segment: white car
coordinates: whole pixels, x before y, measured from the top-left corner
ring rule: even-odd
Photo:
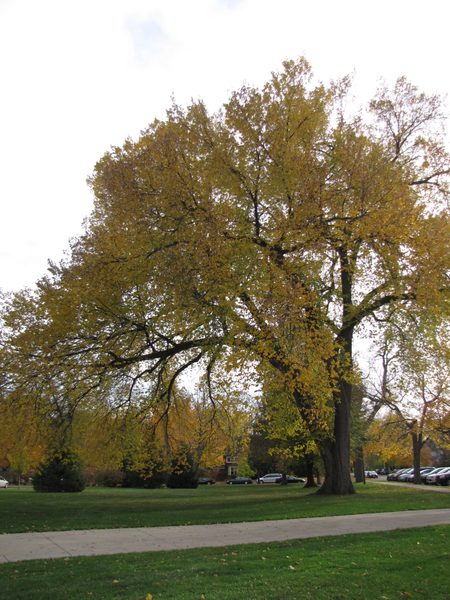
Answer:
[[[278,481],[282,477],[282,473],[270,473],[258,478],[257,482],[260,484],[269,483],[277,483],[277,479]]]
[[[365,473],[365,477],[368,478],[378,478],[378,474],[373,470],[366,470]]]
[[[8,486],[9,485],[7,480],[2,477],[0,477],[0,488],[7,488]]]

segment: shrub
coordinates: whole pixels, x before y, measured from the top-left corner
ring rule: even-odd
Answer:
[[[128,488],[144,488],[144,480],[142,476],[139,472],[126,469],[124,472],[124,475],[122,483],[122,486]]]
[[[148,474],[145,476],[144,485],[145,488],[153,488],[151,489],[159,488],[166,484],[169,475],[164,471],[159,471],[155,470],[151,475]]]
[[[124,472],[118,469],[112,469],[108,470],[97,471],[94,482],[97,485],[108,487],[118,487],[122,485],[124,480]]]
[[[167,487],[172,488],[195,488],[198,486],[197,473],[197,468],[195,467],[192,455],[188,452],[181,451],[176,458],[173,459],[172,464],[172,470],[167,481]]]
[[[85,487],[85,482],[82,475],[80,462],[74,455],[67,453],[64,453],[54,456],[40,466],[33,478],[33,486],[36,492],[81,492]]]

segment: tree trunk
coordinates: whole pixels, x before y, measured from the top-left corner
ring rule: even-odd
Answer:
[[[421,464],[421,452],[423,445],[422,437],[422,433],[411,432],[412,437],[413,449],[413,456],[414,478],[414,484],[421,484],[420,470]]]
[[[335,394],[334,402],[335,406],[334,425],[334,439],[327,442],[321,450],[325,467],[325,481],[317,493],[324,494],[346,495],[355,493],[350,474],[350,437],[352,384],[348,381],[343,373],[340,380],[339,389]],[[350,368],[352,357],[352,344],[353,330],[349,329],[341,335],[340,339],[343,355],[347,360],[346,368]]]
[[[334,439],[326,443],[322,448],[322,453],[325,469],[325,478],[321,487],[318,491],[319,494],[325,494],[346,495],[355,493],[350,474],[350,409],[349,392],[351,395],[351,385],[346,382],[341,385],[347,389],[340,396],[340,401],[336,400],[335,411]]]
[[[347,374],[351,371],[353,354],[352,350],[353,334],[355,324],[353,311],[354,309],[352,295],[353,279],[353,268],[356,256],[350,254],[347,246],[344,242],[338,249],[340,264],[342,299],[342,328],[336,340],[339,350],[339,354],[336,358],[340,359],[340,375],[339,388],[334,395],[335,414],[334,419],[334,438],[327,443],[327,447],[323,453],[325,468],[325,480],[318,493],[325,494],[347,495],[355,493],[350,474],[350,436],[352,385]]]
[[[354,469],[355,475],[355,481],[358,483],[365,483],[365,474],[364,455],[363,446],[358,446],[355,450],[355,465]]]
[[[315,473],[317,485],[321,485],[321,474],[319,468],[316,467],[315,469]]]
[[[307,479],[305,484],[304,487],[307,488],[317,487],[317,486],[314,479],[314,458],[310,456],[306,457],[306,475]]]

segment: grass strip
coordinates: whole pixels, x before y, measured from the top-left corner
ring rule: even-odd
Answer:
[[[450,596],[450,526],[432,527],[376,533],[327,537],[269,544],[254,544],[215,549],[205,549],[22,562],[0,565],[3,597],[18,600],[76,600],[80,599],[103,600],[123,599],[132,600],[232,600],[244,598],[248,600],[394,600],[402,599],[447,600]]]
[[[350,496],[317,496],[315,492],[296,485],[288,486],[214,486],[188,490],[159,489],[155,490],[108,488],[90,488],[79,494],[51,494],[37,493],[30,489],[14,489],[0,490],[0,533],[81,529],[203,524],[326,516],[450,507],[450,494],[426,492],[411,488],[371,484],[357,486],[357,494]]]

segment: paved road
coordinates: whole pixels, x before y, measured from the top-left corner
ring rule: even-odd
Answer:
[[[354,533],[359,533],[446,524],[450,524],[450,509],[435,509],[399,512],[377,513],[341,516],[209,525],[182,526],[72,531],[7,534],[0,535],[0,562],[11,562],[27,560],[137,552],[146,552],[199,547],[216,547],[239,544],[281,541],[286,540]]]

